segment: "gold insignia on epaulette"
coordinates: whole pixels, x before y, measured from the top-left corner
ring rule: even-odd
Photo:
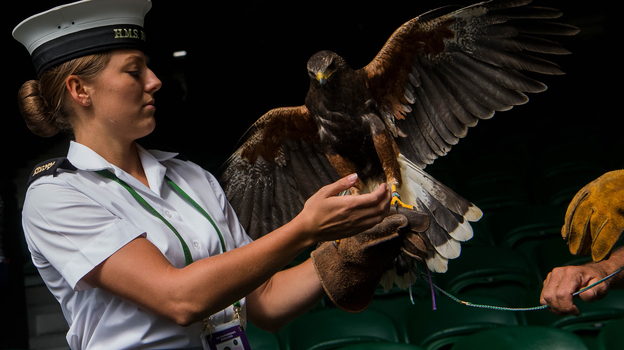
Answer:
[[[57,161],[54,161],[47,163],[34,169],[32,177],[43,171],[49,170],[49,169],[53,167],[56,162]]]

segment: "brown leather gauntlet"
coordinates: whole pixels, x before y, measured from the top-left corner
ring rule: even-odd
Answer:
[[[405,215],[395,214],[387,217],[379,224],[368,230],[351,237],[342,239],[338,242],[323,242],[311,255],[316,271],[327,294],[334,304],[342,310],[355,313],[364,311],[372,300],[375,289],[385,271],[393,267],[394,261],[400,252],[403,241],[403,231],[411,225]],[[428,217],[422,214],[413,216],[420,221],[414,225],[428,226]]]

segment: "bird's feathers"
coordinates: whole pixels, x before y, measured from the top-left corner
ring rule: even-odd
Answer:
[[[437,158],[445,155],[467,132],[467,128],[476,125],[478,120],[491,118],[495,111],[504,111],[528,101],[526,94],[545,91],[545,85],[520,73],[526,71],[544,74],[563,74],[557,64],[534,56],[529,53],[560,55],[570,53],[557,43],[537,36],[542,35],[573,35],[579,31],[575,27],[550,21],[563,15],[556,9],[526,6],[531,0],[488,1],[453,11],[450,7],[431,12],[408,21],[396,30],[373,60],[365,67],[371,92],[383,112],[394,117],[383,116],[388,128],[409,136],[397,139],[404,154],[422,168]],[[409,91],[413,98],[406,98],[405,91]]]
[[[228,198],[245,228],[252,238],[260,237],[288,222],[302,209],[304,201],[322,186],[336,180],[338,175],[325,154],[322,139],[335,143],[344,141],[330,130],[340,130],[336,123],[348,118],[349,132],[363,133],[363,115],[370,120],[378,118],[399,149],[398,159],[403,185],[400,189],[401,199],[432,216],[430,228],[422,235],[429,253],[427,264],[432,271],[446,272],[448,259],[456,258],[461,252],[460,242],[470,239],[473,233],[469,222],[478,220],[482,214],[480,210],[423,171],[426,166],[447,153],[481,120],[490,118],[498,111],[505,111],[528,101],[527,93],[543,92],[547,86],[520,71],[554,75],[563,74],[557,64],[534,55],[539,54],[560,55],[570,53],[559,44],[543,37],[553,35],[574,35],[578,28],[550,21],[561,16],[559,10],[529,6],[530,0],[493,0],[458,9],[448,7],[426,13],[407,22],[397,29],[369,64],[358,70],[351,70],[341,57],[329,52],[321,52],[313,57],[308,64],[314,98],[305,101],[315,105],[274,109],[260,118],[245,135],[241,146],[224,165],[219,178]],[[361,157],[362,146],[357,146],[341,157]],[[346,100],[363,91],[368,95],[365,102]],[[322,111],[327,113],[323,119],[312,111]],[[362,115],[350,115],[351,111],[362,110]],[[339,110],[346,105],[357,108]],[[367,179],[372,183],[381,179]],[[341,145],[343,150],[350,146]]]
[[[320,149],[315,124],[308,119],[306,107],[280,108],[269,111],[248,130],[243,143],[222,167],[219,178],[228,199],[238,216],[241,223],[251,238],[256,239],[276,229],[296,216],[301,210],[306,200],[323,186],[339,178]]]
[[[418,210],[429,214],[432,219],[429,227],[425,232],[426,238],[436,251],[427,260],[428,268],[436,272],[446,272],[446,260],[457,258],[461,252],[460,242],[466,241],[472,238],[474,232],[468,221],[478,221],[482,215],[481,210],[435,179],[400,154],[398,159],[401,170],[403,184],[399,192],[405,203],[416,206]]]

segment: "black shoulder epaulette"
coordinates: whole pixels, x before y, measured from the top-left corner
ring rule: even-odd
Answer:
[[[61,157],[57,158],[51,159],[40,163],[34,168],[29,177],[27,185],[30,186],[31,183],[37,179],[43,176],[52,175],[56,176],[57,170],[60,169],[66,170],[73,171],[77,170],[66,157]]]

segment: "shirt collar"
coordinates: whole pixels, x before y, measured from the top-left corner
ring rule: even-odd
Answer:
[[[115,166],[113,166],[98,154],[86,146],[71,140],[67,158],[74,166],[80,170],[91,171],[96,171],[106,169],[113,170]]]
[[[95,171],[107,169],[113,172],[116,176],[132,185],[135,187],[143,185],[124,171],[110,163],[90,148],[77,142],[71,140],[67,158],[77,169],[87,171]],[[148,151],[139,145],[137,145],[140,158],[149,183],[151,190],[160,196],[160,191],[166,171],[166,167],[159,163],[171,159],[178,155],[175,153],[152,150]]]

